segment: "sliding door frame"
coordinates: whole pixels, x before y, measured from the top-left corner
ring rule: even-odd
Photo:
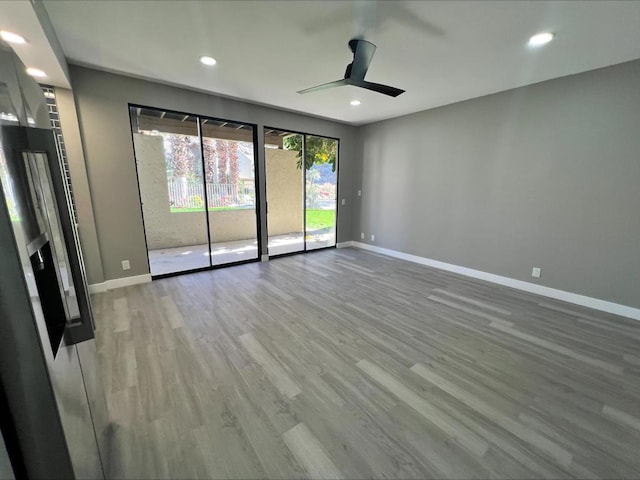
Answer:
[[[304,212],[303,231],[303,250],[301,250],[274,255],[269,255],[269,259],[273,259],[295,255],[308,253],[336,248],[338,241],[338,209],[340,201],[339,188],[339,172],[341,159],[340,146],[341,142],[339,138],[289,129],[264,125],[263,128],[263,138],[265,138],[264,132],[267,130],[274,130],[303,136],[302,158],[303,180],[303,208]],[[307,231],[306,180],[306,136],[319,137],[337,141],[336,178],[336,198],[335,221],[335,245],[308,250],[306,236]],[[266,166],[266,142],[263,142],[263,147],[265,159],[265,201],[267,193],[266,189],[268,188],[266,181],[268,176]],[[267,243],[267,255],[268,251],[269,230],[268,225],[268,204],[266,221],[267,229],[266,233]]]
[[[127,106],[130,123],[131,136],[139,201],[145,239],[145,246],[148,268],[151,273],[146,226],[139,177],[134,138],[134,120],[131,110],[137,108],[162,112],[170,112],[196,118],[203,172],[205,203],[205,211],[209,257],[209,266],[201,267],[163,274],[151,275],[152,280],[172,277],[187,274],[213,270],[261,261],[262,255],[262,232],[260,218],[261,197],[260,192],[260,179],[258,165],[258,125],[254,123],[180,111],[169,108],[154,107],[129,102]],[[253,160],[255,193],[254,209],[256,221],[257,258],[226,263],[219,265],[213,265],[211,250],[211,234],[209,216],[209,207],[206,189],[205,165],[202,129],[202,120],[211,120],[244,125],[252,127]]]

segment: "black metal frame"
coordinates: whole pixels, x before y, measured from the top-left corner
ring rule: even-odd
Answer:
[[[204,149],[202,131],[202,120],[212,120],[249,126],[252,128],[254,165],[255,201],[254,210],[256,218],[257,252],[257,258],[227,263],[219,265],[213,265],[211,251],[211,235],[206,187],[204,191],[205,197],[205,213],[209,254],[209,266],[156,275],[151,275],[152,280],[174,277],[175,276],[206,271],[257,262],[261,261],[262,253],[262,234],[260,220],[260,211],[261,199],[259,185],[260,179],[257,159],[258,143],[257,133],[258,125],[253,123],[179,111],[175,110],[148,106],[128,102],[128,112],[130,120],[131,139],[136,170],[136,176],[143,227],[145,238],[145,248],[147,252],[147,261],[150,273],[151,270],[148,245],[141,194],[134,138],[134,118],[132,114],[132,108],[140,108],[162,112],[170,112],[195,117],[200,144],[201,159],[204,176],[205,168]]]
[[[146,257],[147,261],[148,271],[151,272],[149,257],[148,252],[149,251],[146,230],[146,223],[144,217],[144,212],[142,200],[141,195],[139,174],[138,171],[138,163],[136,155],[136,151],[134,137],[134,118],[131,112],[131,107],[139,107],[130,103],[129,102],[128,107],[128,113],[130,124],[131,144],[133,153],[134,163],[136,175],[136,182],[138,193],[141,217],[143,222],[143,227],[145,243],[145,249],[147,253]],[[135,127],[137,128],[137,124]]]
[[[206,223],[207,242],[209,254],[208,256],[209,262],[209,267],[213,266],[211,251],[211,236],[209,212],[209,208],[208,195],[206,185],[206,167],[204,155],[204,141],[202,133],[202,119],[196,116],[197,130],[199,139],[201,158],[202,175],[204,186],[204,207]],[[146,234],[146,228],[145,230],[145,236]]]
[[[336,248],[338,241],[338,220],[340,200],[339,189],[340,147],[340,139],[335,137],[275,127],[271,127],[266,125],[263,128],[263,135],[266,130],[271,130],[290,133],[303,136],[302,159],[302,164],[304,173],[303,178],[303,201],[304,219],[303,230],[304,234],[303,239],[303,250],[299,250],[275,255],[269,255],[270,260],[299,254],[308,253]],[[306,231],[307,227],[306,216],[306,140],[307,136],[319,137],[334,140],[338,143],[337,154],[336,177],[336,200],[335,233],[335,244],[331,246],[307,250]],[[267,229],[267,246],[269,237],[268,228],[268,214],[266,219]],[[265,176],[267,175],[266,170],[266,149],[263,144],[263,149],[265,149]]]

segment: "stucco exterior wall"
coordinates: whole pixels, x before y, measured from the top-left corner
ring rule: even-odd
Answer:
[[[297,152],[289,150],[265,149],[266,173],[268,211],[267,220],[268,232],[270,236],[279,235],[303,231],[303,170],[297,168]]]

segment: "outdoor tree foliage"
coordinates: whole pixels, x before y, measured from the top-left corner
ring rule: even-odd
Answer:
[[[190,139],[190,137],[183,135],[168,135],[169,150],[169,154],[168,158],[170,162],[170,166],[173,170],[174,175],[177,177],[186,177],[192,173],[194,159],[195,159]]]
[[[237,184],[239,176],[238,147],[238,142],[224,141],[215,141],[215,150],[218,161],[218,183],[227,184]]]
[[[206,183],[214,183],[216,179],[216,163],[211,159],[215,158],[216,143],[217,143],[215,139],[207,138],[203,138],[203,144],[205,163],[205,179]]]
[[[337,147],[338,142],[336,140],[308,135],[306,138],[306,145],[305,166],[306,170],[310,170],[314,164],[330,164],[334,173],[336,169]],[[302,159],[303,135],[291,135],[284,138],[284,142],[285,149],[298,151],[298,161],[297,165],[298,169],[302,169]]]
[[[237,142],[208,138],[204,138],[203,144],[205,159],[205,177],[207,183],[236,184],[239,180],[239,150]],[[167,135],[169,149],[167,157],[167,166],[173,171],[173,175],[178,178],[183,177],[189,178],[199,174],[197,151],[200,147],[191,141],[189,136],[179,135]]]
[[[240,169],[239,164],[239,147],[238,142],[208,138],[204,138],[203,142],[205,159],[205,177],[207,183],[212,183],[232,185],[233,191],[233,196],[237,198],[238,194],[238,189]]]
[[[238,151],[239,153],[239,144],[236,142],[227,142],[229,150],[228,154],[229,156],[229,177],[230,183],[234,185],[237,188],[240,173],[239,158]]]
[[[222,184],[228,184],[228,178],[227,167],[229,158],[226,153],[225,142],[220,142],[216,141],[215,146],[217,166],[217,183]],[[209,161],[213,161],[212,157]]]

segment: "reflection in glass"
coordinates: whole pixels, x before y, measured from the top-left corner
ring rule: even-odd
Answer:
[[[73,281],[68,254],[62,232],[62,224],[59,216],[58,209],[53,190],[53,186],[48,165],[47,156],[43,153],[23,153],[30,179],[30,186],[38,214],[44,227],[49,236],[49,240],[53,243],[53,248],[58,264],[58,270],[64,295],[63,299],[67,314],[67,318],[71,321],[80,318],[79,306]]]
[[[7,163],[5,155],[1,144],[0,146],[0,180],[3,186],[5,197],[6,205],[12,222],[20,222],[20,217],[17,205],[17,200]]]

